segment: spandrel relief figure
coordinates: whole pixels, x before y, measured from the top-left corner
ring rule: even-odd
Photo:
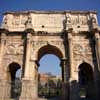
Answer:
[[[83,47],[79,44],[77,44],[75,45],[73,50],[74,54],[82,54],[83,52]]]
[[[8,45],[6,49],[6,53],[9,54],[23,54],[23,45],[19,44],[10,44],[12,45]]]
[[[63,29],[66,30],[67,22],[67,18],[63,20]]]

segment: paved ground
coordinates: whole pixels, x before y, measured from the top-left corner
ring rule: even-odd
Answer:
[[[49,99],[45,98],[39,98],[39,100],[59,100],[59,97],[56,97],[52,98],[47,98]]]
[[[56,97],[54,98],[49,98],[51,99],[43,98],[38,99],[40,100],[62,100],[58,98],[60,97]],[[79,99],[80,100],[96,100],[94,99],[83,99],[85,98],[81,99],[83,98]]]

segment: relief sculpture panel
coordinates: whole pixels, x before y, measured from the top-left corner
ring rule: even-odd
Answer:
[[[73,58],[76,60],[82,60],[86,59],[87,60],[91,60],[92,56],[92,53],[90,45],[87,43],[86,44],[82,45],[84,44],[75,44],[73,48]]]
[[[12,44],[8,44],[6,47],[6,54],[8,54],[19,55],[23,54],[24,50],[23,52],[23,44],[21,43],[10,43]]]
[[[88,25],[88,21],[87,16],[83,15],[72,15],[71,20],[71,24],[74,25],[78,24],[83,25]]]

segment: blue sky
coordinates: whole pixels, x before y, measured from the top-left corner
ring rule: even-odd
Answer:
[[[50,72],[54,75],[59,75],[60,74],[61,76],[61,70],[60,63],[60,59],[56,56],[52,54],[48,54],[46,55],[45,55],[40,59],[39,64],[40,62],[39,72],[42,73]]]
[[[100,24],[100,0],[0,0],[0,23],[2,19],[2,13],[8,11],[16,11],[31,10],[96,10],[98,12],[99,26]],[[48,55],[46,56],[44,56],[40,61],[41,65],[40,67],[42,68],[39,68],[42,72],[43,70],[48,72],[51,71],[52,68],[52,73],[56,74],[60,73],[60,71],[58,67],[59,63],[59,61],[57,57],[56,56]]]

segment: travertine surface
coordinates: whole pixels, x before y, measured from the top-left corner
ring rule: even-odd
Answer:
[[[30,23],[31,23],[30,27],[36,31],[44,31],[57,33],[55,32],[61,32],[63,29],[64,22],[66,22],[66,26],[67,30],[69,28],[73,28],[74,31],[89,31],[91,26],[91,19],[93,19],[94,24],[95,22],[95,26],[96,28],[98,24],[97,19],[96,12],[94,11],[95,12],[90,11],[92,12],[86,11],[46,11],[48,12],[44,11],[29,11],[24,12],[9,12],[5,13],[5,15],[3,19],[3,23],[2,25],[3,29],[4,27],[10,31],[24,31],[26,29],[28,21]]]
[[[22,84],[23,87],[22,92],[21,98],[23,97],[25,86],[29,79],[30,85],[32,80],[33,83],[32,86],[34,85],[34,90],[33,88],[28,91],[27,95],[32,96],[32,93],[34,93],[34,97],[31,97],[32,99],[37,97],[38,71],[39,64],[38,63],[42,56],[49,53],[49,54],[53,54],[59,57],[61,61],[62,77],[62,79],[64,83],[74,81],[78,82],[79,80],[79,65],[80,65],[85,62],[89,64],[93,70],[94,80],[98,79],[97,67],[99,70],[100,60],[100,33],[100,29],[98,25],[97,16],[96,12],[94,11],[25,11],[21,12],[6,12],[4,15],[2,23],[0,30],[1,35],[0,36],[0,70],[0,78],[6,80],[11,80],[10,75],[9,69],[9,65],[14,62],[18,63],[21,67],[23,73],[22,74],[22,80],[24,80]],[[71,87],[70,95],[73,96],[75,93]],[[77,91],[77,86],[73,88]],[[96,46],[94,42],[94,41],[96,40]],[[72,100],[75,98],[70,98],[70,100]]]

